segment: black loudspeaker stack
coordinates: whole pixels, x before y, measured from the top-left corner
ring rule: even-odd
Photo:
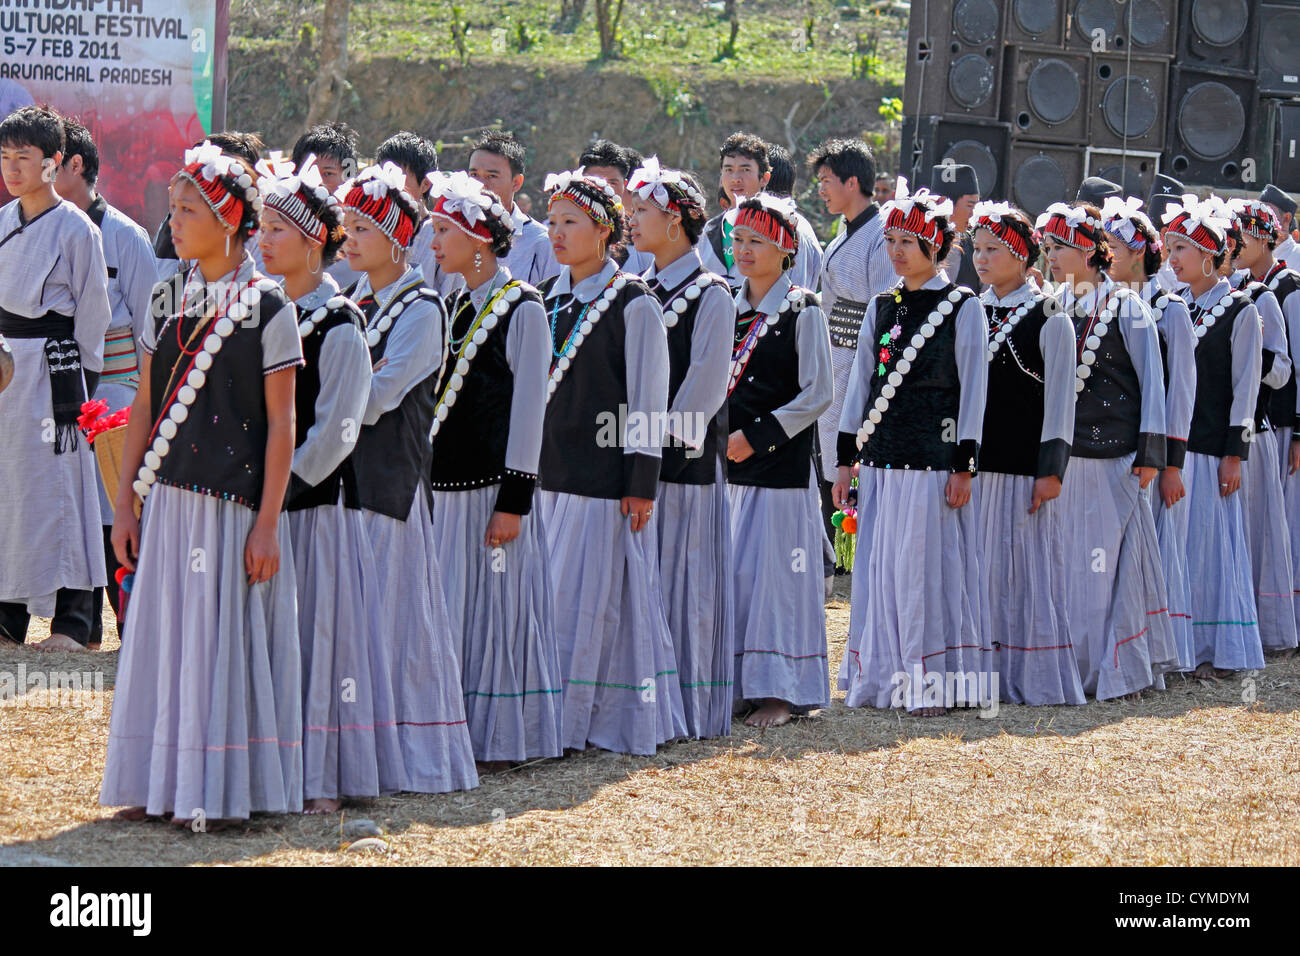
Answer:
[[[1167,172],[1189,185],[1255,190],[1269,180],[1290,191],[1300,191],[1300,0],[913,0],[910,13],[902,168],[917,185],[929,185],[930,167],[947,159],[975,166],[984,197],[1007,198],[1036,215],[1053,201],[1072,200],[1082,180],[1090,174],[1119,182],[1129,194],[1145,197],[1156,172]]]

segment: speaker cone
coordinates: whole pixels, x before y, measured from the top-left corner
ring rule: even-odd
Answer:
[[[993,95],[995,84],[995,70],[993,64],[985,58],[976,54],[967,54],[958,58],[950,67],[948,84],[950,94],[957,103],[968,109],[973,109],[982,105]]]
[[[1268,28],[1266,32],[1261,29],[1260,55],[1266,66],[1280,73],[1300,73],[1300,10],[1279,12],[1268,20]]]
[[[944,153],[943,159],[950,159],[957,164],[969,165],[974,169],[982,195],[988,195],[998,180],[999,164],[998,159],[986,144],[975,140],[962,140],[952,144]]]
[[[1206,81],[1195,85],[1188,90],[1179,104],[1176,127],[1179,135],[1187,149],[1199,158],[1205,160],[1215,160],[1226,156],[1236,148],[1245,133],[1246,112],[1240,98],[1232,89],[1218,82]]]
[[[1144,77],[1126,76],[1113,81],[1106,90],[1101,103],[1104,120],[1114,134],[1121,137],[1136,138],[1144,136],[1152,129],[1159,115],[1159,105],[1156,94],[1151,85]]]
[[[1036,64],[1028,77],[1026,94],[1029,106],[1042,122],[1055,125],[1061,123],[1070,118],[1077,110],[1082,100],[1082,82],[1077,72],[1065,61],[1049,57]]]
[[[1015,0],[1013,11],[1016,23],[1023,32],[1035,35],[1046,33],[1054,27],[1060,15],[1060,0]]]
[[[954,32],[966,43],[973,46],[982,46],[992,43],[997,35],[1000,18],[999,6],[991,0],[958,0],[954,7],[953,14]]]
[[[1157,0],[1130,0],[1128,10],[1124,15],[1126,29],[1133,42],[1142,47],[1147,48],[1160,46],[1164,41],[1170,27],[1165,11]]]
[[[1013,187],[1018,204],[1033,216],[1043,212],[1051,203],[1066,199],[1067,187],[1065,174],[1057,163],[1048,156],[1040,154],[1032,157],[1020,164],[1014,176]]]
[[[1108,47],[1111,45],[1112,38],[1118,33],[1119,24],[1114,4],[1109,0],[1080,0],[1075,10],[1074,20],[1084,37],[1092,37],[1098,29],[1102,31]]]
[[[1240,40],[1247,31],[1249,12],[1247,0],[1192,0],[1191,23],[1196,34],[1205,42],[1213,46],[1229,46]]]

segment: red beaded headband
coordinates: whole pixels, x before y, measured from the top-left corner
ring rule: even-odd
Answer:
[[[768,209],[742,205],[738,210],[734,219],[733,228],[746,228],[755,232],[768,241],[776,245],[784,251],[793,254],[797,252],[798,241],[797,236],[790,226]]]

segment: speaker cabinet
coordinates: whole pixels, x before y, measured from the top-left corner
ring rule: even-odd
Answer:
[[[1289,96],[1300,94],[1300,5],[1288,6],[1266,4],[1261,7],[1258,49],[1258,67],[1259,89],[1260,94]]]
[[[1008,124],[991,121],[965,120],[932,115],[906,118],[903,125],[901,147],[902,173],[908,177],[913,189],[929,185],[932,167],[950,159],[953,163],[970,165],[975,171],[983,198],[1005,196],[1004,173],[1010,133]]]
[[[1065,43],[1068,49],[1083,52],[1120,52],[1131,48],[1135,53],[1173,55],[1175,48],[1176,23],[1175,16],[1177,0],[1068,0],[1069,15]]]
[[[1053,202],[1072,202],[1084,177],[1085,150],[1073,145],[1051,144],[1013,141],[1010,148],[1009,175],[1009,197],[1011,202],[1025,210],[1033,218],[1040,214]]]
[[[1091,62],[1091,144],[1101,148],[1132,149],[1161,151],[1164,146],[1168,92],[1168,61],[1164,58],[1140,57],[1129,54],[1093,55]]]
[[[1126,196],[1134,196],[1144,200],[1149,196],[1155,174],[1160,171],[1161,153],[1153,151],[1127,151],[1089,148],[1087,152],[1084,171],[1084,177],[1097,176],[1120,185]]]
[[[1288,101],[1273,101],[1272,141],[1274,149],[1269,180],[1285,191],[1300,194],[1300,102]]]
[[[914,8],[909,22],[907,66],[903,109],[914,115],[954,114],[996,119],[999,111],[1000,77],[1003,37],[1002,0],[932,0],[920,9]]]
[[[1004,17],[1005,21],[1005,41],[1009,44],[1034,44],[1042,46],[1058,46],[1063,43],[1065,21],[1064,8],[1068,0],[1007,0]]]
[[[1006,105],[1003,115],[1017,137],[1038,142],[1060,142],[1083,143],[1088,142],[1090,122],[1088,103],[1090,70],[1089,57],[1053,49],[1022,46],[1007,47],[1003,73],[1004,86],[1003,101]]]
[[[1183,0],[1180,6],[1177,57],[1181,68],[1224,68],[1252,75],[1256,68],[1257,41],[1260,5],[1258,0]]]
[[[1163,171],[1188,184],[1229,188],[1251,188],[1251,183],[1242,181],[1243,164],[1248,157],[1258,164],[1260,158],[1250,155],[1253,151],[1256,106],[1255,83],[1253,77],[1237,77],[1220,71],[1206,72],[1175,67],[1171,84],[1170,111]]]

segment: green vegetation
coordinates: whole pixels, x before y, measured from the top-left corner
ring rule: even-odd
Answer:
[[[697,82],[761,77],[782,80],[817,81],[864,78],[902,84],[907,4],[884,0],[736,0],[738,29],[733,44],[725,3],[696,0],[626,0],[618,30],[620,56],[602,62],[593,4],[548,0],[352,0],[349,53],[353,61],[381,55],[480,64],[501,60],[538,67],[565,64],[629,72],[675,81],[684,74]],[[245,52],[312,44],[311,26],[319,15],[320,4],[285,0],[236,0],[232,5],[232,47]],[[561,20],[561,7],[583,7],[581,21]]]

